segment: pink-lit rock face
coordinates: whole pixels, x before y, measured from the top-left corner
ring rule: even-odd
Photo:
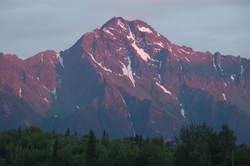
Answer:
[[[220,53],[211,54],[210,52],[197,52],[188,47],[175,45],[166,38],[157,32],[148,24],[140,20],[130,21],[114,17],[101,27],[85,34],[70,48],[59,53],[50,50],[42,52],[25,60],[20,60],[17,56],[0,54],[0,107],[2,112],[0,119],[1,126],[11,126],[8,128],[16,128],[20,125],[39,125],[48,130],[54,129],[59,132],[65,133],[67,127],[81,134],[86,134],[91,127],[98,137],[102,135],[103,130],[107,131],[112,138],[118,138],[132,136],[136,133],[145,136],[163,136],[165,140],[170,140],[178,131],[181,126],[191,122],[196,123],[206,122],[217,130],[226,122],[237,134],[239,141],[246,141],[250,136],[250,131],[246,130],[249,125],[250,91],[250,74],[249,60],[239,57],[221,55]]]

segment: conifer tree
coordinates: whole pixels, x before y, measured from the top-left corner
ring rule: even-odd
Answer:
[[[55,166],[57,166],[58,154],[58,140],[56,139],[54,144],[53,147],[52,161],[52,165]]]
[[[19,126],[19,140],[21,137],[21,126]]]
[[[65,136],[70,136],[70,129],[68,127],[65,134]]]
[[[103,138],[106,136],[106,130],[104,130],[103,135],[102,139]]]
[[[90,129],[89,134],[89,138],[86,151],[86,162],[88,166],[90,166],[94,165],[96,154],[96,139],[94,133],[92,129]]]

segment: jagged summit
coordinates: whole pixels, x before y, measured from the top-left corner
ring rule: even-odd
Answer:
[[[2,113],[0,117],[1,129],[16,128],[20,125],[27,126],[32,125],[39,125],[48,130],[54,130],[65,133],[66,127],[81,134],[86,134],[91,127],[99,137],[105,129],[112,138],[116,138],[140,134],[144,136],[158,136],[163,135],[164,139],[171,139],[183,124],[204,122],[218,130],[220,126],[226,123],[234,129],[239,139],[246,141],[250,136],[248,129],[250,116],[249,111],[250,95],[250,63],[248,59],[231,56],[225,56],[218,53],[212,54],[208,52],[197,52],[189,47],[175,45],[145,22],[139,20],[129,21],[119,17],[114,17],[101,27],[85,34],[71,47],[59,53],[52,51],[41,52],[36,55],[25,60],[21,60],[12,56],[0,55],[0,109]]]
[[[126,25],[130,24],[128,25],[136,24],[140,26],[146,27],[147,28],[151,28],[149,29],[153,30],[152,27],[150,27],[147,23],[140,20],[136,20],[130,21],[123,19],[125,18],[119,17],[114,17],[112,18],[103,25],[100,29],[101,30],[103,30],[105,27],[117,25],[118,26],[122,26],[122,28],[124,28],[122,24],[128,24]],[[142,30],[143,32],[143,29]]]

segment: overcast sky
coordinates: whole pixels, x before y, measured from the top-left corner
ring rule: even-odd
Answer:
[[[224,55],[230,55],[239,56],[250,58],[250,0],[122,0],[124,1],[116,0],[0,0],[0,52],[7,54],[16,54],[19,58],[24,59],[46,50],[51,49],[59,52],[70,47],[84,34],[96,28],[100,28],[103,24],[115,16],[120,16],[126,19],[131,20],[139,19],[146,22],[150,25],[157,31],[175,44],[191,47],[196,51],[209,51],[212,53],[219,52]]]

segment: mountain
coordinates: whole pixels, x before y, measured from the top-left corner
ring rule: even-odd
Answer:
[[[206,123],[218,131],[223,124],[228,124],[238,138],[238,142],[245,142],[250,144],[250,131],[248,130],[250,123],[250,63],[249,59],[216,53],[204,52],[197,52],[188,47],[175,45],[166,38],[157,32],[148,24],[140,20],[130,21],[115,16],[101,27],[83,35],[73,46],[59,53],[51,50],[41,52],[25,60],[18,59],[16,55],[0,54],[0,130],[22,127],[33,125],[40,126],[47,130],[65,133],[68,127],[72,132],[77,131],[79,135],[88,133],[89,129],[93,129],[96,135],[100,137],[105,129],[112,138],[118,138],[132,136],[139,133],[144,137],[162,136],[166,140],[172,139],[174,134],[178,134],[180,126],[191,123]]]

